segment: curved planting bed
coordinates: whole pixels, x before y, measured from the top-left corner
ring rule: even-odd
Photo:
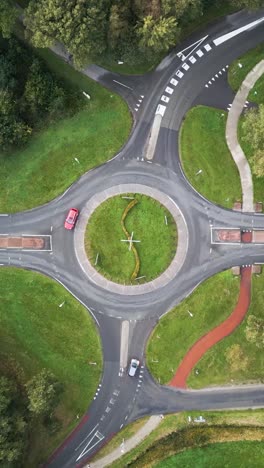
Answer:
[[[122,194],[108,199],[99,206],[90,217],[85,236],[85,247],[87,255],[91,263],[102,275],[115,282],[125,284],[136,284],[153,280],[163,272],[168,267],[175,255],[177,244],[177,229],[173,218],[169,211],[156,200],[145,195],[139,194]]]

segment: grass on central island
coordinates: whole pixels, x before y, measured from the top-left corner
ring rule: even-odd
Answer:
[[[125,284],[131,284],[131,278],[135,265],[135,257],[127,242],[121,242],[122,239],[127,239],[121,227],[121,221],[122,215],[130,200],[121,197],[128,196],[137,198],[138,202],[129,212],[125,221],[126,228],[131,235],[133,230],[133,239],[141,241],[134,244],[139,254],[140,266],[138,277],[144,276],[140,282],[150,281],[159,275],[169,266],[176,252],[177,240],[177,229],[172,216],[160,203],[152,198],[139,194],[125,194],[108,199],[95,210],[90,219],[86,229],[85,242],[86,251],[90,261],[101,274],[115,282]],[[95,266],[97,253],[99,255],[97,265]],[[164,220],[167,216],[167,226]]]
[[[181,128],[180,137],[180,145],[181,159],[184,171],[189,181],[196,190],[209,200],[225,207],[232,208],[234,202],[241,199],[241,188],[238,170],[233,160],[226,143],[225,138],[225,130],[227,113],[217,109],[204,106],[197,106],[188,112]]]
[[[55,412],[61,426],[57,432],[50,434],[46,428],[36,420],[34,426],[30,432],[30,440],[29,453],[21,467],[38,467],[64,439],[71,429],[77,424],[79,419],[87,409],[95,393],[102,371],[102,355],[100,339],[94,321],[84,307],[78,302],[61,286],[54,281],[37,273],[11,268],[1,268],[0,273],[0,373],[15,378],[22,386],[44,368],[49,369],[63,386],[62,398]],[[89,361],[98,363],[90,366]]]
[[[153,376],[163,384],[168,383],[172,378],[183,357],[195,342],[210,330],[225,320],[231,313],[237,302],[239,291],[239,282],[238,278],[233,276],[230,271],[225,271],[209,279],[201,285],[187,298],[163,317],[159,322],[152,334],[147,345],[147,364]],[[189,312],[193,315],[192,318]]]

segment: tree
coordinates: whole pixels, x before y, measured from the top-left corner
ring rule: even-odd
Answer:
[[[248,358],[246,357],[245,356],[241,347],[239,344],[235,344],[226,349],[225,356],[228,363],[230,367],[231,371],[235,372],[240,370],[245,371],[248,366]]]
[[[26,142],[30,133],[31,133],[31,128],[20,119],[16,114],[16,110],[14,98],[12,94],[7,90],[0,90],[0,145],[4,150],[8,148],[13,145],[18,145]]]
[[[22,457],[26,441],[25,437],[27,429],[27,424],[24,418],[23,411],[24,413],[24,408],[19,401],[17,388],[16,387],[16,383],[2,376],[0,379],[0,465],[4,467],[17,462]]]
[[[11,1],[7,0],[1,0],[0,5],[0,32],[4,38],[8,38],[10,37],[14,27],[16,20],[18,16],[18,11],[14,6],[14,5]]]
[[[137,34],[139,38],[139,45],[141,49],[153,51],[155,53],[159,53],[167,50],[176,43],[177,38],[179,34],[179,30],[175,18],[171,17],[165,18],[161,17],[160,19],[156,21],[150,16],[146,16],[144,19],[143,24],[139,25],[137,29]]]
[[[37,47],[49,47],[57,41],[61,41],[73,56],[75,62],[80,65],[84,63],[88,56],[99,55],[106,50],[107,44],[107,19],[109,15],[110,5],[110,0],[89,0],[89,2],[84,0],[66,0],[63,2],[60,0],[41,0],[37,2],[35,0],[31,0],[26,10],[25,19],[25,23],[27,30],[27,35],[31,40],[32,44]]]
[[[264,347],[264,320],[253,315],[250,315],[248,318],[246,327],[245,332],[246,338],[249,342],[254,344],[259,348],[263,349]]]
[[[242,126],[244,133],[243,139],[250,144],[253,150],[253,155],[249,158],[252,164],[252,168],[254,173],[258,178],[264,175],[264,104],[261,104],[258,109],[251,109],[246,113],[245,120]]]
[[[35,415],[50,416],[58,403],[59,399],[62,389],[61,385],[56,378],[49,370],[43,369],[39,374],[35,376],[26,384],[26,388],[29,401],[28,409]]]
[[[129,12],[126,5],[113,5],[110,11],[108,31],[108,38],[110,46],[113,50],[117,45],[119,41],[125,38],[127,34],[130,27],[129,22]]]

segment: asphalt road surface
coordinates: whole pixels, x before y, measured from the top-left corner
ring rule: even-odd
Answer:
[[[189,38],[164,59],[156,70],[143,76],[121,76],[91,65],[85,72],[108,88],[120,94],[128,103],[134,118],[134,125],[128,142],[113,160],[85,174],[62,195],[48,204],[26,212],[0,216],[0,234],[17,235],[48,235],[51,239],[51,251],[0,250],[0,266],[14,266],[35,270],[50,276],[62,284],[89,309],[97,324],[102,341],[104,357],[103,376],[91,406],[87,410],[85,421],[64,443],[46,464],[51,467],[61,468],[82,466],[114,434],[128,423],[144,415],[159,414],[195,409],[207,409],[264,407],[264,387],[260,385],[192,391],[185,391],[158,385],[151,377],[145,366],[144,350],[147,338],[160,317],[189,294],[202,281],[214,274],[235,265],[251,264],[264,261],[264,251],[261,245],[211,245],[211,226],[264,229],[264,216],[231,211],[211,203],[193,189],[184,176],[178,154],[178,132],[185,114],[195,103],[211,105],[226,109],[232,101],[234,95],[228,86],[226,76],[227,66],[240,55],[264,40],[264,9],[253,13],[242,12],[231,15]],[[161,289],[137,296],[124,296],[100,288],[89,279],[80,267],[75,253],[73,232],[65,230],[63,226],[65,215],[70,206],[75,206],[81,210],[94,194],[115,185],[134,182],[156,188],[170,196],[180,208],[186,221],[189,237],[187,255],[180,271],[172,281]],[[150,130],[159,105],[163,116],[153,159],[149,163],[145,158]],[[124,366],[124,355],[128,361],[133,357],[140,359],[141,365],[136,378],[130,378]],[[126,328],[126,342],[120,347],[121,331]],[[128,321],[129,328],[122,326],[124,320]]]

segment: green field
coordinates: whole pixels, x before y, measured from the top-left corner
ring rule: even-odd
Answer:
[[[167,457],[187,448],[191,449],[197,446],[204,445],[204,443],[227,442],[231,440],[263,440],[264,434],[264,409],[256,409],[254,410],[220,411],[191,411],[165,415],[156,429],[154,430],[142,441],[133,449],[111,464],[111,468],[122,468],[125,466],[129,466],[137,468],[148,468],[152,467],[164,457]],[[207,422],[199,427],[192,420],[202,414]],[[132,431],[135,423],[131,423],[131,429]],[[187,421],[190,415],[192,422]],[[110,443],[114,443],[116,436]],[[199,429],[196,433],[192,431]],[[200,433],[200,429],[205,432]],[[180,465],[182,468],[186,465]]]
[[[73,69],[48,50],[38,50],[39,55],[45,60],[49,68],[60,78],[64,79],[69,93],[74,89],[78,88],[80,92],[84,91],[91,95],[90,102],[84,97],[83,109],[79,110],[71,117],[66,117],[49,125],[34,135],[26,146],[9,154],[0,154],[1,171],[0,178],[0,213],[15,212],[31,208],[51,200],[61,193],[85,172],[113,157],[127,139],[131,128],[131,117],[127,106],[122,99]],[[79,163],[74,159],[78,159]]]
[[[247,53],[240,57],[235,61],[231,64],[228,70],[228,80],[230,85],[234,91],[237,91],[248,73],[252,70],[257,63],[264,59],[264,43],[251,50]],[[254,86],[249,95],[249,100],[258,103],[264,102],[264,76],[261,76]],[[240,63],[242,67],[239,66]]]
[[[264,368],[264,353],[254,344],[247,342],[245,335],[245,330],[247,321],[247,317],[251,314],[264,319],[263,303],[264,303],[264,274],[252,277],[252,295],[251,304],[245,320],[242,323],[231,335],[215,345],[203,356],[197,365],[200,372],[198,376],[192,372],[187,382],[190,387],[195,388],[199,388],[210,385],[234,384],[256,382],[263,382]],[[225,354],[228,348],[235,344],[239,344],[243,354],[247,360],[247,365],[245,369],[233,370],[227,361]]]
[[[96,390],[102,371],[102,356],[100,340],[95,324],[86,309],[82,306],[62,287],[55,282],[39,274],[12,268],[1,268],[0,273],[0,294],[1,298],[0,313],[0,366],[1,374],[14,375],[23,384],[43,368],[49,369],[63,385],[64,390],[60,404],[56,411],[56,415],[61,425],[60,430],[50,436],[45,427],[37,422],[30,435],[30,452],[25,462],[24,467],[35,467],[45,460],[54,448],[65,439],[66,435],[78,422],[77,416],[81,417],[88,407]],[[97,365],[89,365],[89,361],[97,362]],[[64,305],[59,307],[64,301]]]
[[[190,449],[166,459],[157,464],[153,465],[157,468],[174,468],[178,467],[191,468],[203,468],[207,467],[224,468],[232,468],[236,467],[243,468],[258,468],[262,466],[264,458],[264,446],[263,441],[241,441],[239,442],[231,442],[211,444],[202,448]]]
[[[180,137],[180,147],[181,159],[184,171],[188,179],[195,189],[208,199],[213,202],[226,207],[231,208],[234,202],[241,199],[241,189],[239,175],[238,171],[227,146],[225,139],[225,129],[227,113],[220,110],[203,106],[198,106],[190,110],[187,114],[181,128]],[[202,173],[198,173],[201,169]]]
[[[129,212],[125,221],[126,228],[131,235],[133,230],[133,238],[141,242],[134,244],[138,253],[140,261],[140,269],[137,277],[145,276],[140,281],[144,282],[149,281],[161,274],[169,265],[175,254],[177,242],[177,230],[172,216],[163,206],[153,199],[143,195],[137,194],[123,195],[134,197],[139,201]],[[120,195],[107,200],[98,207],[92,215],[87,226],[85,244],[88,257],[94,266],[97,254],[99,255],[96,267],[100,273],[115,282],[130,284],[135,265],[135,258],[133,251],[129,251],[128,243],[120,241],[126,238],[121,226],[121,216],[131,200],[125,199]],[[165,214],[167,218],[168,225],[165,224]]]
[[[160,381],[163,384],[170,381],[182,359],[186,353],[197,340],[210,330],[223,321],[230,315],[237,301],[239,292],[239,282],[238,278],[233,276],[230,271],[226,271],[212,277],[202,284],[187,298],[179,305],[173,309],[161,319],[150,337],[147,347],[147,365],[155,379]],[[193,314],[192,318],[189,312]]]

